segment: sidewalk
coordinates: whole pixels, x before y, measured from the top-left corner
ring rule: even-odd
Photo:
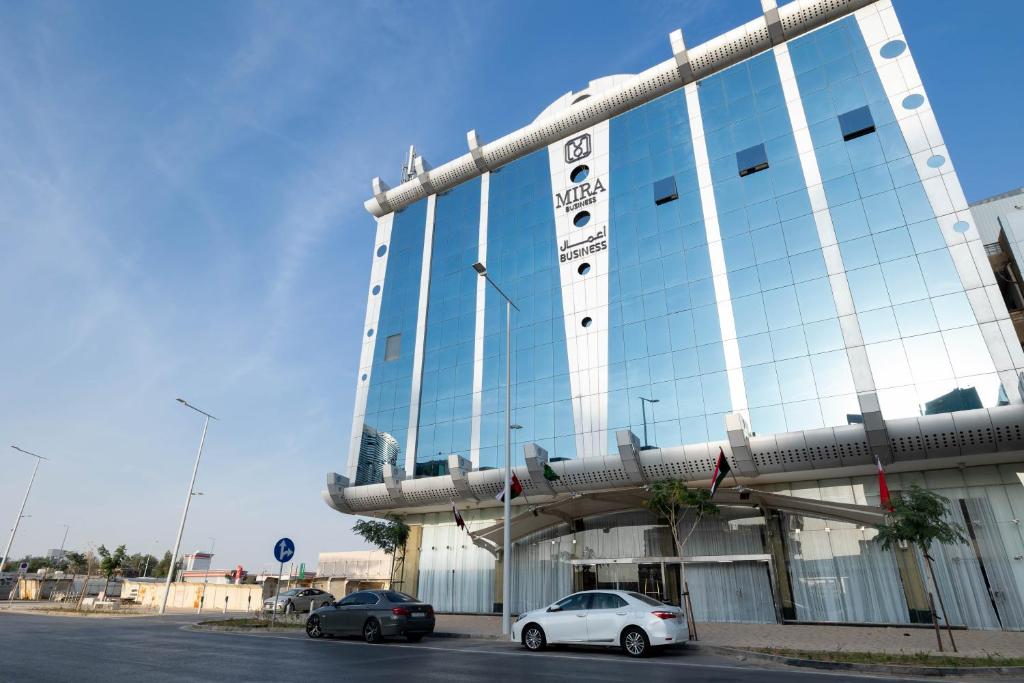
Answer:
[[[923,628],[718,623],[697,623],[699,645],[744,648],[766,648],[832,652],[837,651],[889,653],[937,653],[934,630]],[[961,655],[1019,657],[1024,653],[1024,632],[965,630],[954,630],[953,634]],[[501,638],[501,620],[499,616],[485,615],[458,615],[438,614],[435,631],[464,637]],[[944,630],[942,635],[944,645],[949,652],[948,635]]]

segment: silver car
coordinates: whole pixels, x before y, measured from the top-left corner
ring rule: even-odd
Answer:
[[[360,591],[349,595],[339,602],[315,610],[307,619],[306,632],[310,638],[319,638],[325,635],[361,635],[367,643],[378,643],[386,636],[404,636],[411,642],[417,642],[425,636],[434,632],[435,616],[432,606],[400,591],[382,589]]]
[[[276,611],[280,613],[307,612],[312,608],[327,606],[334,602],[334,596],[322,590],[314,588],[292,588],[281,592],[277,599]],[[263,606],[264,611],[274,611],[274,597],[269,597],[264,601]]]

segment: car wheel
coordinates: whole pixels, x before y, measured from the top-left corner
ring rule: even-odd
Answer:
[[[285,605],[284,609],[284,613],[289,615],[295,612],[295,608],[294,604],[289,600]]]
[[[522,635],[522,644],[527,649],[535,652],[543,650],[546,646],[546,637],[541,627],[536,624],[531,623],[524,628]]]
[[[307,620],[305,628],[308,637],[313,638],[321,638],[324,634],[322,627],[321,620],[318,615],[313,615]]]
[[[382,637],[380,624],[374,617],[365,622],[363,629],[363,634],[364,640],[368,643],[375,644],[381,642]]]
[[[635,627],[629,627],[623,633],[621,639],[621,645],[628,655],[639,658],[644,657],[650,654],[651,648],[648,637],[642,629]]]
[[[407,641],[413,643],[420,642],[423,638],[423,634],[406,634]]]

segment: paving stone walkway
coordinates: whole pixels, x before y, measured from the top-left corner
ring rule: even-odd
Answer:
[[[809,651],[841,651],[901,653],[937,652],[934,630],[929,629],[896,627],[707,623],[698,623],[697,628],[701,645],[746,648],[776,648]],[[1017,657],[1024,656],[1024,632],[968,630],[954,630],[953,634],[961,655]],[[471,637],[501,638],[500,617],[488,615],[445,615],[438,615],[436,631]],[[944,630],[942,634],[944,646],[949,650],[948,636]]]

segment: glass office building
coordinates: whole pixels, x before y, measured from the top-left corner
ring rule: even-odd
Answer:
[[[722,444],[738,474],[760,490],[813,500],[877,506],[873,458],[895,465],[894,485],[923,483],[954,500],[953,513],[977,540],[972,546],[936,549],[949,559],[940,571],[955,622],[986,628],[1024,628],[1024,569],[1013,559],[1024,546],[1017,521],[1024,512],[1019,451],[1000,430],[1020,419],[1023,354],[891,2],[763,2],[764,16],[690,50],[677,32],[670,41],[674,58],[639,75],[602,78],[557,100],[528,127],[482,147],[471,132],[469,155],[431,171],[418,159],[409,180],[392,190],[375,180],[375,197],[366,203],[378,222],[347,474],[328,497],[339,510],[364,513],[398,511],[418,528],[408,586],[443,610],[490,611],[496,601],[494,555],[452,524],[446,501],[459,499],[472,528],[484,529],[501,515],[489,501],[504,461],[506,359],[511,353],[512,464],[538,504],[672,476],[705,483],[709,463]],[[924,620],[926,583],[915,555],[881,551],[870,526],[783,509],[768,512],[729,506],[718,519],[704,521],[684,555],[696,617],[703,620],[907,623]],[[679,560],[667,528],[637,506],[563,521],[519,535],[514,556],[514,610],[538,607],[577,587],[618,586],[671,598],[679,596]],[[638,474],[613,475],[599,463],[618,460],[630,437]],[[561,490],[539,480],[527,454],[538,453],[563,479]],[[478,262],[514,304],[508,350],[505,298],[473,270]],[[967,420],[985,421],[992,446],[975,445]],[[723,587],[734,598],[705,600]],[[863,450],[841,445],[851,433]],[[989,598],[998,582],[1002,605]]]

